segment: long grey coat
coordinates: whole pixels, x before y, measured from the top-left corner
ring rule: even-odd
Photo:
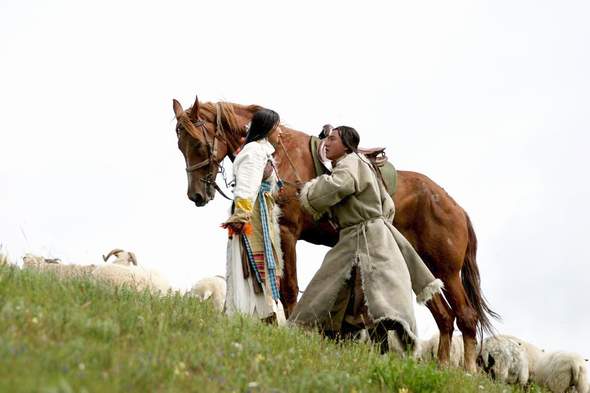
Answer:
[[[302,190],[300,197],[302,205],[316,218],[329,211],[341,229],[339,241],[326,255],[320,268],[311,281],[290,317],[290,322],[299,325],[330,330],[334,327],[332,317],[340,312],[338,297],[350,276],[353,267],[357,266],[360,273],[370,324],[386,319],[399,322],[413,340],[417,339],[415,318],[411,290],[415,292],[419,302],[425,302],[442,288],[442,282],[436,279],[406,239],[391,224],[395,210],[393,201],[377,178],[365,156],[352,153],[342,158],[336,165],[331,174],[318,177],[307,183]]]

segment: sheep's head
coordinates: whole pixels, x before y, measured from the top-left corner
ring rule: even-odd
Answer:
[[[57,264],[61,263],[61,260],[57,258],[49,259],[39,256],[34,255],[29,253],[27,253],[23,258],[23,266],[26,267],[39,267],[43,265],[44,264]]]
[[[112,249],[107,255],[103,255],[103,259],[106,263],[111,256],[113,256],[117,259],[112,263],[118,264],[125,265],[133,265],[137,266],[137,260],[135,254],[132,252],[128,252],[121,249]]]
[[[482,355],[481,355],[477,358],[476,362],[484,371],[490,375],[492,379],[496,378],[494,365],[496,364],[495,359],[491,354],[487,353]]]
[[[27,253],[23,258],[23,266],[26,267],[36,267],[40,266],[43,262],[43,258],[29,253]]]

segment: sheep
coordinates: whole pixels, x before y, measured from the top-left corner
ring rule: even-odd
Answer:
[[[508,335],[499,335],[495,337],[503,337],[511,340],[516,342],[523,347],[528,360],[529,376],[529,382],[533,377],[535,368],[538,362],[543,355],[544,351],[536,346],[520,338],[514,336]]]
[[[212,277],[207,277],[200,280],[193,286],[189,293],[204,301],[211,298],[215,309],[222,312],[225,304],[226,290],[226,281],[224,277],[220,276],[214,276]]]
[[[114,249],[105,256],[103,258],[105,262],[113,255],[117,258],[111,263],[99,266],[91,273],[95,279],[109,282],[115,285],[126,285],[136,290],[141,291],[147,288],[150,292],[157,293],[166,294],[170,288],[169,283],[156,271],[138,266],[136,256],[131,252],[126,252],[120,249]]]
[[[502,382],[514,384],[527,385],[529,378],[529,368],[528,357],[524,346],[515,340],[505,336],[493,336],[485,339],[482,344],[478,361],[485,371],[494,378]]]
[[[576,393],[588,393],[590,389],[586,366],[586,361],[579,355],[575,353],[557,351],[555,352],[545,353],[539,360],[534,372],[533,379],[534,382],[549,389],[555,393],[560,393],[570,391],[570,388],[574,388]]]
[[[128,252],[121,249],[113,249],[106,255],[101,256],[106,263],[111,256],[115,256],[116,259],[112,262],[115,264],[130,266],[132,265],[137,266],[137,260],[135,254],[132,252]]]
[[[11,264],[10,263],[10,262],[7,255],[1,252],[1,247],[0,250],[0,266],[7,265]]]
[[[27,253],[23,258],[23,269],[33,269],[44,272],[50,272],[61,278],[66,278],[83,277],[88,276],[96,269],[96,265],[62,264],[60,259],[55,258],[51,259]]]
[[[438,348],[439,344],[439,334],[437,333],[428,340],[419,340],[416,347],[415,356],[419,361],[433,361],[437,359]],[[463,355],[464,353],[463,338],[460,334],[452,337],[449,363],[452,367],[461,368],[463,367],[464,361]]]
[[[6,265],[10,265],[11,263],[9,259],[8,254],[5,250],[4,252],[4,245],[2,244],[0,244],[0,266]]]

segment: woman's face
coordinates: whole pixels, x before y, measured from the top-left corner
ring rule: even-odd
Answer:
[[[336,160],[346,154],[346,149],[343,143],[338,130],[332,130],[326,140],[325,145],[326,157],[331,160]]]
[[[278,143],[278,141],[282,134],[282,130],[280,126],[278,125],[276,125],[271,131],[268,135],[267,138],[270,143],[274,145]]]

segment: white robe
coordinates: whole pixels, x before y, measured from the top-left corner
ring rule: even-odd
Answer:
[[[272,299],[270,286],[266,279],[263,288],[263,293],[255,294],[252,279],[256,279],[252,275],[244,280],[242,265],[242,244],[239,236],[234,236],[228,240],[227,251],[227,265],[226,276],[227,288],[225,310],[228,315],[239,313],[253,316],[262,319],[276,314],[278,324],[283,325],[286,321],[281,302]],[[237,156],[234,162],[234,175],[236,182],[234,190],[234,198],[249,199],[252,204],[256,203],[265,167],[274,152],[274,147],[264,138],[263,140],[247,143]],[[276,176],[273,172],[270,179],[272,183],[276,183]],[[276,212],[269,212],[270,215]]]

